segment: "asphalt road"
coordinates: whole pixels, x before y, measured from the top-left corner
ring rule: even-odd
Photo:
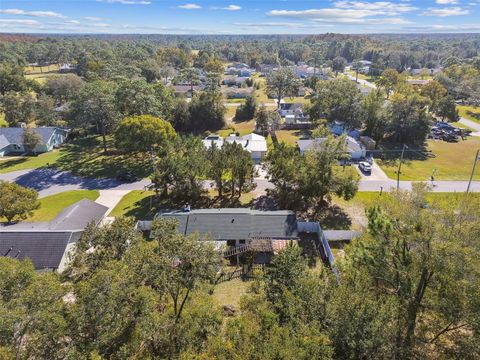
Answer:
[[[112,179],[100,179],[84,178],[76,176],[70,173],[53,169],[36,169],[34,170],[22,170],[4,174],[0,174],[0,180],[13,181],[23,186],[32,188],[39,192],[40,197],[51,195],[66,191],[75,190],[143,190],[150,184],[150,180],[143,180],[132,183],[122,183]],[[396,188],[396,181],[391,179],[370,179],[364,176],[360,181],[359,186],[359,191],[366,191],[370,192],[379,191],[383,188],[383,191],[388,192]],[[432,188],[433,192],[462,192],[466,191],[468,185],[468,181],[435,181]],[[267,179],[261,178],[255,179],[257,186],[254,192],[258,197],[265,194],[266,189],[274,187]],[[400,181],[400,189],[411,189],[412,181]],[[473,182],[470,190],[473,192],[480,192],[480,181]],[[204,184],[206,188],[211,186],[212,181],[205,181]]]
[[[68,172],[62,171],[55,169],[36,169],[32,170],[23,170],[0,174],[0,180],[13,181],[23,186],[32,188],[39,192],[39,197],[44,197],[66,191],[75,190],[135,190],[144,189],[150,182],[150,180],[143,180],[132,183],[122,183],[113,179],[104,179],[84,178],[76,176]]]

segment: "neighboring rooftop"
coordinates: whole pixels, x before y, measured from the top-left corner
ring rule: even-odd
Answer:
[[[291,239],[297,237],[297,224],[295,212],[286,210],[276,211],[264,211],[241,208],[223,208],[221,209],[205,209],[193,210],[189,212],[177,212],[161,213],[157,214],[156,218],[174,218],[179,221],[178,232],[185,234],[198,233],[202,235],[210,235],[216,240],[236,240],[249,239],[255,237],[268,237],[274,239]]]
[[[0,126],[0,148],[1,148],[10,144],[23,144],[23,134],[25,129],[20,127],[13,127],[1,128]],[[54,133],[58,128],[54,127],[41,127],[37,128],[31,128],[39,135],[41,140],[41,144],[47,144],[50,139]]]
[[[78,202],[66,208],[61,212],[50,222],[20,222],[15,224],[0,226],[0,237],[2,232],[30,231],[71,231],[82,230],[92,221],[97,224],[101,221],[108,210],[108,208],[104,206],[87,199],[83,199]]]
[[[53,269],[61,269],[63,264],[62,260],[69,244],[77,242],[85,228],[91,222],[99,224],[108,210],[108,208],[104,206],[87,199],[84,199],[66,208],[50,222],[26,222],[10,225],[0,226],[0,256],[15,258],[21,260],[28,257],[32,262],[36,270]]]
[[[326,138],[317,138],[315,139],[301,139],[297,141],[298,148],[302,153],[308,150],[316,149],[321,147]],[[358,152],[364,150],[364,146],[359,142],[355,139],[347,135],[346,140],[347,144],[347,148],[349,152]]]

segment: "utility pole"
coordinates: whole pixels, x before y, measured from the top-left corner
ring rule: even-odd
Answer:
[[[399,189],[400,185],[400,178],[401,168],[404,156],[405,149],[408,147],[404,144],[403,147],[400,160],[399,166],[397,172],[397,190]]]
[[[468,185],[467,190],[466,192],[468,193],[470,189],[474,174],[475,173],[476,165],[480,155],[480,149],[478,150],[477,150],[473,166],[470,178]]]

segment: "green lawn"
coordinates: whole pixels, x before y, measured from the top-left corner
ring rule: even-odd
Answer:
[[[476,113],[480,115],[480,108],[472,106],[457,106],[458,111],[460,116],[472,121],[479,123],[480,123],[480,120],[478,119],[477,119],[470,114],[470,112]]]
[[[437,140],[427,141],[427,148],[432,152],[433,157],[424,158],[414,153],[417,159],[413,160],[408,159],[409,154],[407,153],[406,159],[402,166],[401,180],[409,180],[428,181],[435,168],[435,180],[468,180],[470,176],[476,151],[480,148],[480,138],[471,136],[468,140],[452,143]],[[396,173],[398,166],[398,159],[393,161],[379,161],[380,166],[390,178],[396,178]],[[480,180],[480,168],[473,177],[477,180]]]
[[[103,152],[101,138],[99,137],[87,137],[64,145],[61,149],[36,156],[18,157],[6,158],[0,161],[0,173],[5,173],[17,170],[41,168],[49,165],[63,170],[70,171],[78,176],[97,178],[115,178],[118,173],[124,171],[129,171],[142,178],[148,177],[151,172],[151,160],[146,156],[137,156],[130,154],[123,155],[114,149],[113,144],[113,139],[109,138],[108,143],[109,152],[106,156]]]
[[[275,133],[279,142],[283,142],[287,144],[287,145],[296,146],[297,142],[300,138],[300,137],[304,135],[308,135],[308,131],[294,130],[279,130],[275,132]]]
[[[353,230],[362,230],[368,223],[365,211],[370,207],[376,204],[384,198],[389,198],[391,195],[385,191],[381,196],[379,192],[358,192],[353,199],[346,201],[335,196],[333,198],[333,203],[340,208],[339,213],[348,215],[351,221],[350,228]],[[456,207],[463,200],[466,195],[465,193],[428,193],[426,197],[428,203],[432,206],[446,208]],[[480,193],[469,193],[468,196],[471,197],[480,198]]]
[[[227,305],[233,305],[239,311],[241,297],[247,293],[249,287],[252,282],[245,282],[239,279],[235,279],[235,280],[224,282],[215,286],[212,297],[213,303],[220,307]]]
[[[0,173],[5,173],[20,170],[41,168],[49,165],[50,164],[54,164],[58,161],[62,154],[61,150],[53,150],[53,151],[35,156],[10,157],[0,158]]]
[[[0,113],[0,127],[8,127],[8,124],[6,120],[5,119],[5,115],[2,113]]]
[[[92,190],[77,190],[73,191],[68,191],[38,199],[40,203],[40,208],[34,211],[31,217],[30,217],[25,221],[32,222],[48,222],[57,216],[65,208],[85,198],[94,201],[99,197],[99,192]]]
[[[115,217],[124,216],[131,216],[137,219],[142,220],[152,219],[156,212],[155,208],[150,209],[150,202],[153,198],[154,192],[152,191],[133,190],[125,196],[120,201],[110,214],[109,216]],[[154,202],[151,203],[154,205]]]

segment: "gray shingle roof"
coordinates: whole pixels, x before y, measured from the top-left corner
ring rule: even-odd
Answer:
[[[92,221],[98,224],[103,218],[108,209],[104,206],[87,199],[84,199],[66,208],[50,222],[34,222],[30,223],[26,222],[5,226],[0,226],[0,256],[6,256],[19,259],[30,258],[37,270],[46,269],[57,269],[69,242],[78,240],[85,227]]]
[[[97,224],[101,221],[108,210],[108,207],[99,204],[88,199],[83,199],[78,202],[66,208],[51,221],[49,228],[52,230],[72,230],[83,229],[92,221]]]
[[[21,260],[28,258],[31,260],[36,270],[47,269],[57,269],[59,265],[69,241],[72,236],[72,232],[36,232],[33,237],[32,232],[26,231],[24,232],[0,232],[0,256],[4,256]]]
[[[289,211],[264,211],[245,209],[234,209],[224,208],[222,209],[206,209],[194,210],[190,212],[179,212],[159,214],[156,217],[175,217],[179,222],[178,231],[185,234],[197,233],[204,235],[210,234],[215,240],[242,240],[254,237],[268,237],[280,239],[287,238],[293,238],[297,236],[297,229],[295,212]]]
[[[50,222],[20,222],[16,224],[0,227],[0,233],[5,232],[28,231],[32,232],[39,231],[69,231],[82,230],[92,221],[98,224],[103,218],[108,209],[108,208],[104,206],[87,199],[83,199],[78,202],[66,208],[61,212]]]
[[[2,140],[1,141],[2,136],[7,140],[9,144],[23,144],[23,135],[24,129],[19,127],[8,127],[6,128],[0,128],[0,144],[1,144]],[[49,140],[57,128],[53,127],[39,127],[34,129],[40,136],[42,144],[46,144]],[[0,145],[0,149],[2,146]]]

